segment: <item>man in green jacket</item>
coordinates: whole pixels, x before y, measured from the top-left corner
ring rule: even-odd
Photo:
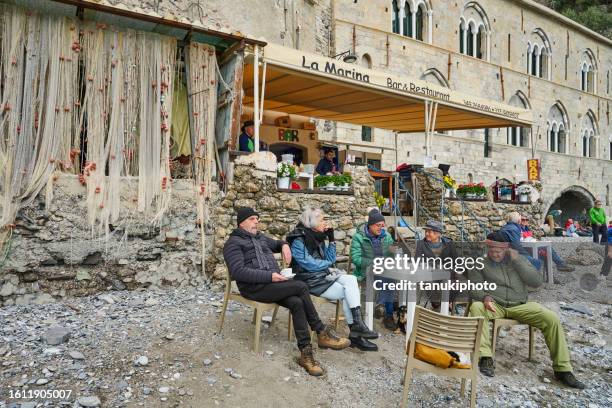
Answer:
[[[469,293],[473,301],[469,311],[469,316],[484,317],[484,321],[480,347],[479,369],[483,375],[494,377],[494,362],[492,356],[489,321],[496,318],[509,318],[540,329],[543,334],[553,362],[554,375],[560,381],[570,387],[582,389],[586,386],[573,375],[569,352],[563,328],[556,313],[535,302],[528,302],[527,286],[537,287],[542,284],[542,276],[529,261],[511,248],[501,233],[491,233],[487,238],[488,253],[484,263],[484,269],[471,269],[468,276],[471,283],[495,283],[497,287],[493,290],[474,290]]]
[[[590,209],[589,216],[592,228],[593,240],[595,243],[605,245],[607,242],[607,226],[605,210],[602,208],[602,204],[600,200],[595,200],[595,207]]]
[[[360,282],[364,280],[367,270],[372,264],[374,258],[392,256],[388,247],[394,243],[392,236],[385,231],[385,219],[377,208],[369,211],[367,223],[358,225],[352,240],[350,252],[351,254],[351,261],[356,267],[354,274]],[[383,323],[388,330],[396,330],[396,322],[393,317],[393,308],[394,292],[389,290],[380,290],[375,312],[375,317],[379,318],[384,316]],[[385,278],[379,279],[385,282]]]

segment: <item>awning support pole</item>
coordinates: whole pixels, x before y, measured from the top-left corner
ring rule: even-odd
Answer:
[[[254,119],[253,117],[254,125],[254,151],[259,153],[259,127],[260,123],[259,108],[259,46],[254,44],[254,62],[253,66],[254,72],[254,103]]]
[[[267,71],[267,63],[265,60],[263,63],[262,73],[261,90],[261,97],[259,117],[259,123],[261,124],[263,120],[264,107],[265,93],[266,73]]]
[[[430,101],[425,101],[425,134],[426,152],[426,156],[431,156],[431,145],[436,122],[438,105],[438,102]]]

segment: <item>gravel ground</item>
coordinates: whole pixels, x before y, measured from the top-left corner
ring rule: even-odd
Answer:
[[[139,290],[107,292],[96,296],[68,299],[49,305],[10,306],[0,309],[0,407],[71,406],[134,407],[331,407],[398,407],[401,399],[403,364],[403,337],[380,328],[379,353],[368,353],[352,350],[337,351],[319,350],[316,355],[328,372],[324,378],[311,378],[296,364],[297,346],[287,340],[287,312],[281,312],[276,323],[262,331],[262,354],[250,352],[252,339],[251,310],[239,304],[231,304],[222,336],[215,334],[222,298],[219,288],[200,287],[156,292]],[[479,376],[477,405],[484,407],[612,407],[612,375],[610,283],[598,278],[600,264],[579,265],[574,272],[556,272],[559,283],[533,292],[531,297],[558,311],[566,331],[577,376],[590,387],[583,391],[570,390],[554,380],[549,358],[541,334],[537,335],[536,362],[527,362],[527,328],[517,325],[499,339],[496,356],[496,377],[492,379]],[[435,407],[439,406],[462,407],[469,404],[468,398],[459,398],[459,381],[415,371],[409,406]],[[71,397],[52,399],[15,399],[15,391],[71,390]],[[593,250],[585,239],[565,240],[554,245],[562,257],[575,256],[577,250]],[[585,273],[595,276],[595,287],[583,290]],[[324,307],[320,312],[326,320],[333,316],[332,307]]]

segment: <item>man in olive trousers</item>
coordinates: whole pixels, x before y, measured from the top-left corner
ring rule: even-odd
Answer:
[[[480,354],[479,367],[482,374],[490,377],[494,377],[494,364],[491,347],[491,341],[489,321],[496,318],[510,318],[537,328],[542,331],[552,359],[554,374],[557,379],[569,387],[582,389],[586,386],[573,375],[569,352],[563,328],[556,313],[535,302],[528,302],[527,297],[527,287],[539,287],[542,283],[541,275],[530,262],[516,251],[510,248],[503,234],[497,233],[491,233],[487,238],[488,253],[482,270],[474,269],[470,270],[468,278],[474,283],[496,283],[497,289],[488,291],[476,290],[470,292],[471,297],[474,301],[469,309],[469,316],[479,316],[484,317],[483,331],[480,346]]]

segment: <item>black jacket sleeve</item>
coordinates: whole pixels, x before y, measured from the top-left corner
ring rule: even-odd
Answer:
[[[230,238],[226,243],[223,250],[224,259],[231,277],[238,282],[253,283],[268,283],[272,282],[272,271],[247,267],[245,265],[243,252],[238,243]]]
[[[273,253],[277,253],[281,252],[282,248],[282,246],[287,243],[286,242],[282,240],[275,240],[265,235],[263,235],[264,240],[266,244]]]

